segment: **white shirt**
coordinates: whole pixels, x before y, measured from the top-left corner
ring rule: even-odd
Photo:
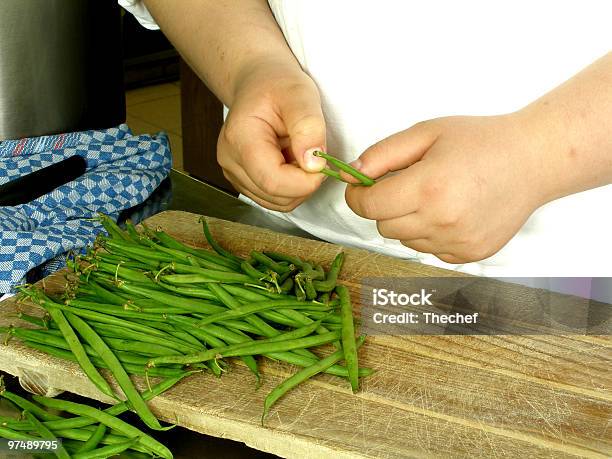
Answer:
[[[493,115],[515,111],[541,96],[609,51],[612,43],[612,2],[605,0],[562,1],[554,0],[500,2],[431,0],[427,2],[352,0],[269,0],[270,7],[291,49],[302,66],[319,86],[327,127],[327,148],[330,153],[347,161],[355,160],[368,146],[419,121],[449,115]],[[518,233],[500,252],[482,262],[451,266],[428,254],[418,253],[378,234],[375,223],[357,216],[345,205],[343,184],[328,179],[311,198],[289,214],[274,213],[325,240],[364,248],[400,257],[413,258],[425,263],[485,276],[612,276],[612,185],[569,196],[550,203],[537,210]],[[136,12],[146,27],[153,28],[155,23],[137,0],[120,0],[121,4]]]

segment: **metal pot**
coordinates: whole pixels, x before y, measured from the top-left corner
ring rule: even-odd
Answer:
[[[120,10],[116,2],[93,0],[2,0],[0,8],[0,140],[95,128],[109,127],[125,121],[125,103],[123,89]]]

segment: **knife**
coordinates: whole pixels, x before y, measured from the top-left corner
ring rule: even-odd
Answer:
[[[71,181],[79,177],[86,171],[87,163],[85,159],[77,154],[61,161],[29,174],[20,177],[0,186],[0,206],[13,206],[26,203],[38,198]]]

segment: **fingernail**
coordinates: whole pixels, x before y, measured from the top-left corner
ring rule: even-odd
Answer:
[[[322,148],[313,148],[308,150],[304,154],[304,164],[306,169],[310,171],[319,171],[325,167],[326,163],[325,159],[312,155],[316,151],[323,151]]]
[[[354,161],[349,164],[354,168],[358,170],[360,170],[362,166],[362,161],[359,159],[358,159]]]

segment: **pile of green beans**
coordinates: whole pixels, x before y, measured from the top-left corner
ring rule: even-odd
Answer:
[[[31,324],[29,328],[11,326],[0,331],[20,339],[27,345],[53,356],[77,362],[91,381],[103,394],[119,399],[98,369],[108,369],[130,406],[150,429],[163,429],[130,379],[130,375],[172,378],[181,378],[194,372],[209,371],[218,376],[229,369],[228,359],[237,358],[254,374],[259,385],[261,377],[259,369],[262,357],[303,367],[289,381],[274,388],[265,401],[264,416],[286,392],[318,373],[324,372],[348,380],[353,391],[358,390],[359,378],[372,374],[373,370],[358,366],[357,350],[365,338],[355,336],[355,324],[348,290],[337,282],[344,260],[344,254],[339,252],[327,270],[318,263],[277,252],[252,251],[244,258],[230,252],[215,241],[205,219],[201,219],[203,233],[213,251],[189,246],[175,239],[159,228],[154,230],[144,225],[141,232],[128,221],[124,230],[107,216],[101,215],[100,219],[108,235],[99,235],[94,246],[85,253],[68,260],[69,283],[62,296],[53,296],[37,288],[24,287],[21,294],[46,310],[44,317],[20,314],[21,319]],[[328,345],[336,350],[325,358],[318,353],[329,354]],[[105,438],[101,428],[96,437]]]
[[[59,447],[54,452],[55,456],[61,459],[94,459],[111,457],[131,450],[157,457],[172,459],[173,455],[168,448],[141,430],[117,417],[133,408],[129,402],[123,402],[102,410],[74,402],[40,396],[33,396],[31,401],[6,389],[0,380],[0,397],[8,401],[19,416],[0,416],[0,438],[25,441],[58,440]],[[167,379],[142,394],[143,399],[148,400],[168,390],[189,373],[177,377]],[[68,414],[62,416],[58,412]]]

